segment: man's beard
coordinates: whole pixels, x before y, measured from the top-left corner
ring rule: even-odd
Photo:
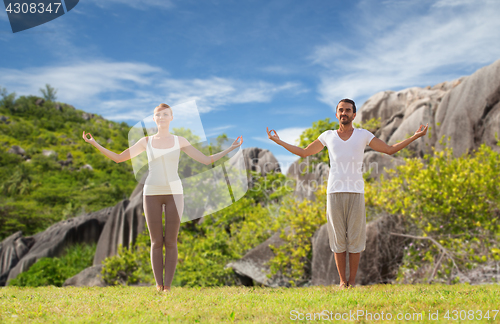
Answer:
[[[344,118],[341,117],[340,121],[343,125],[347,125],[347,124],[351,123],[352,119],[351,120],[348,116],[344,116],[346,117]]]

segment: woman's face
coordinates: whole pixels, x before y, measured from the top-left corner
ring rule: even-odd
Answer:
[[[171,110],[167,108],[164,109],[155,111],[153,118],[158,126],[169,123],[173,118]]]

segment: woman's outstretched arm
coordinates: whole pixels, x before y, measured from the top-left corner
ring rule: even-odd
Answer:
[[[185,152],[189,156],[195,160],[206,165],[213,163],[241,145],[243,142],[242,136],[240,136],[234,141],[230,147],[221,152],[208,156],[201,152],[190,144],[188,140],[183,137],[179,136],[179,142],[181,150]]]
[[[83,131],[83,138],[86,142],[91,144],[99,150],[104,155],[117,163],[123,162],[128,160],[138,155],[146,150],[146,138],[144,137],[142,138],[136,143],[131,147],[119,154],[111,151],[103,147],[97,143],[90,133],[85,134],[85,131]],[[86,137],[89,135],[90,139]]]

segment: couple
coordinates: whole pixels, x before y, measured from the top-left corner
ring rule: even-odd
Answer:
[[[172,108],[165,104],[161,104],[154,109],[154,120],[158,128],[158,133],[150,137],[144,137],[131,147],[120,154],[112,152],[98,144],[89,133],[82,132],[84,140],[94,146],[107,157],[118,163],[131,159],[146,150],[148,155],[149,173],[148,178],[161,176],[165,167],[176,172],[168,173],[175,175],[162,180],[168,186],[156,186],[144,184],[143,201],[144,211],[151,239],[151,263],[158,291],[169,291],[173,278],[177,262],[177,239],[183,208],[183,191],[182,184],[177,174],[180,150],[195,160],[207,165],[213,163],[241,145],[244,141],[240,135],[228,149],[208,157],[191,145],[185,138],[169,134],[169,126],[173,118]],[[350,167],[340,169],[343,173],[334,172],[331,166],[328,183],[327,200],[327,218],[330,246],[334,253],[341,282],[340,286],[346,288],[354,284],[361,252],[365,247],[365,215],[363,190],[364,186],[362,175]],[[361,165],[365,146],[369,145],[374,150],[392,155],[416,139],[425,135],[428,127],[421,126],[413,136],[399,143],[389,146],[366,130],[353,128],[352,123],[356,115],[356,107],[354,101],[347,99],[342,99],[337,106],[336,116],[341,123],[338,131],[329,130],[320,135],[318,139],[304,149],[291,145],[280,140],[275,130],[267,131],[269,138],[294,154],[304,157],[320,152],[325,145],[328,147],[331,165]],[[346,250],[349,250],[350,273],[349,282],[346,278]],[[159,163],[155,156],[169,151],[169,158]],[[165,237],[163,234],[162,209],[165,204]],[[164,267],[162,252],[164,243],[166,250]]]
[[[328,130],[321,134],[318,138],[304,149],[291,145],[280,140],[275,130],[267,131],[269,139],[282,146],[292,153],[302,157],[306,157],[318,153],[327,145],[330,161],[330,170],[327,191],[327,206],[326,215],[330,247],[334,255],[340,279],[340,288],[348,288],[354,286],[357,271],[360,259],[360,252],[365,251],[366,235],[366,224],[364,190],[364,182],[361,169],[365,148],[368,144],[373,150],[391,155],[402,149],[418,138],[426,135],[428,123],[425,127],[421,125],[412,137],[390,146],[366,130],[354,128],[352,123],[356,115],[356,107],[354,101],[347,99],[341,99],[336,108],[336,116],[339,121],[339,130]],[[349,278],[346,277],[346,251],[349,251]]]

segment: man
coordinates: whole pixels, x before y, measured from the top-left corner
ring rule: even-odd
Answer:
[[[356,105],[351,99],[341,99],[336,108],[336,116],[340,123],[338,130],[330,130],[326,131],[304,149],[284,142],[280,139],[275,130],[267,131],[269,138],[289,151],[303,158],[318,153],[326,146],[329,152],[330,164],[327,193],[327,225],[330,247],[334,254],[339,275],[341,288],[348,288],[354,285],[360,258],[360,252],[365,251],[366,237],[366,221],[364,195],[364,181],[362,175],[362,166],[365,146],[369,145],[373,150],[391,155],[402,149],[418,138],[426,135],[428,123],[424,128],[422,124],[412,137],[391,146],[376,137],[367,130],[354,128],[352,122],[356,115]],[[348,251],[350,268],[349,279],[346,278],[346,251]]]

